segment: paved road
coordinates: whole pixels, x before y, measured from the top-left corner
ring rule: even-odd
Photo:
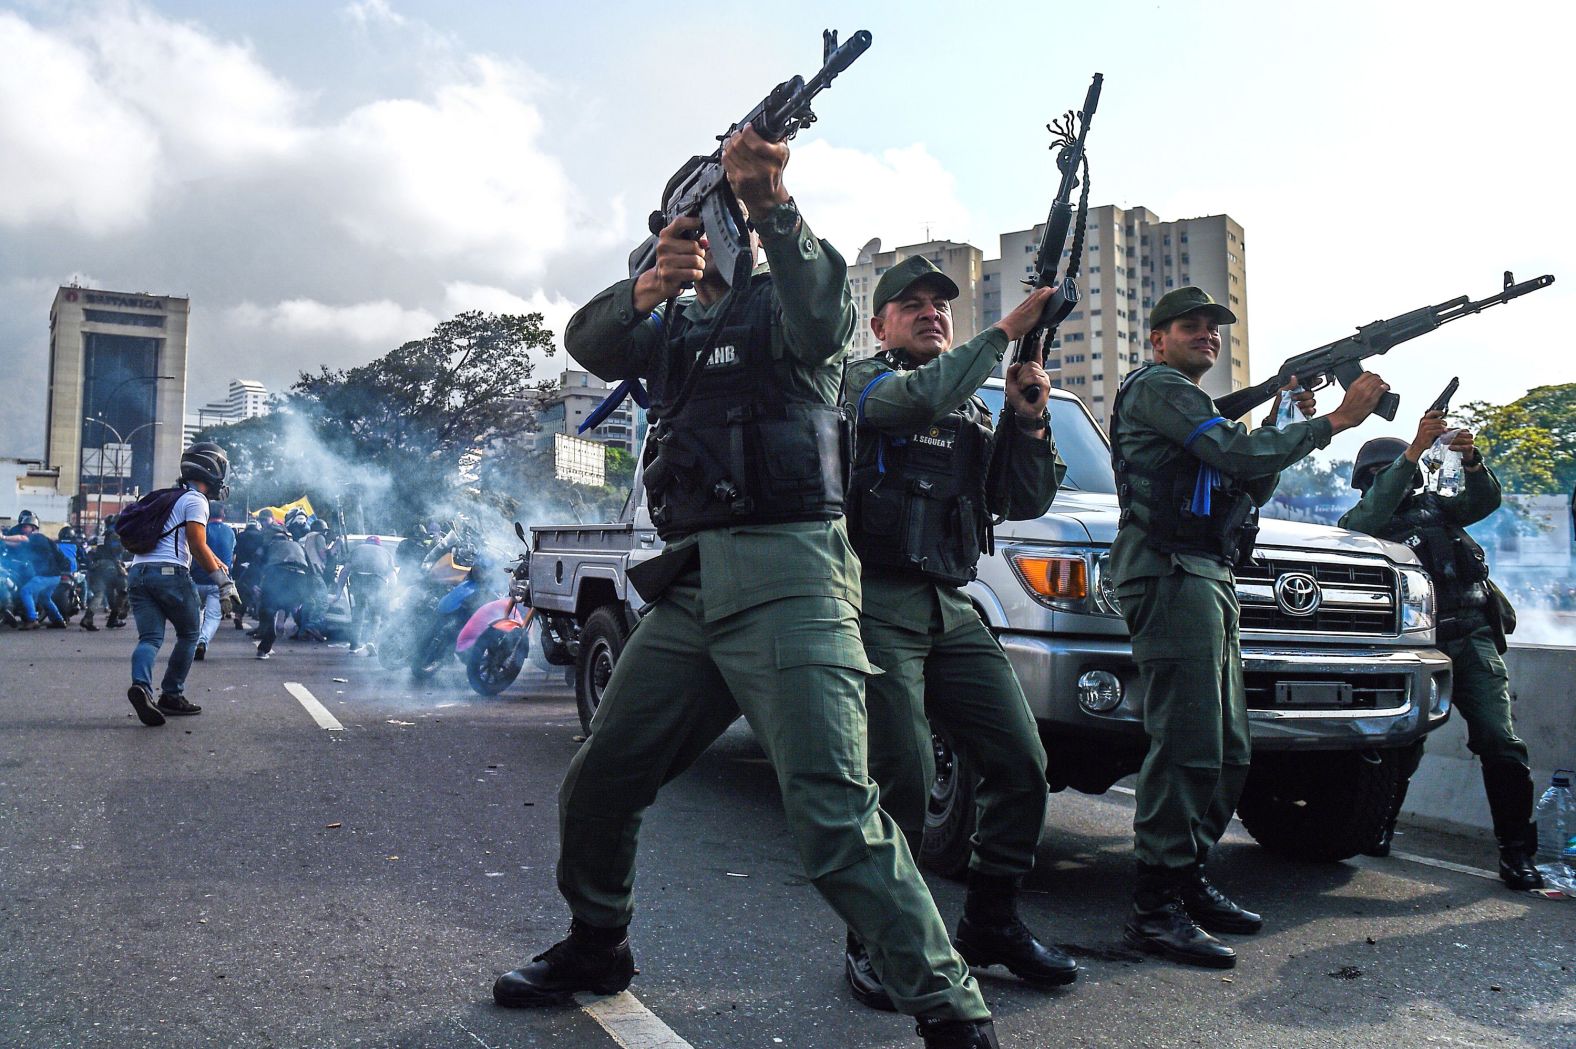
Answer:
[[[511,1013],[491,1006],[491,979],[561,936],[568,920],[553,886],[556,787],[579,734],[570,692],[534,670],[503,698],[474,697],[456,671],[423,688],[336,648],[282,642],[273,661],[255,662],[244,636],[226,627],[189,687],[204,714],[144,729],[124,699],[129,632],[0,632],[0,1047],[521,1047],[915,1046],[910,1022],[861,1009],[842,991],[839,923],[805,883],[784,833],[773,780],[746,732],[732,732],[664,796],[646,824],[634,944],[642,972],[628,996],[558,1010]],[[1576,905],[1513,895],[1491,879],[1393,858],[1316,867],[1277,860],[1234,831],[1220,850],[1217,880],[1269,914],[1267,933],[1241,942],[1242,966],[1228,975],[1142,960],[1123,949],[1117,934],[1130,883],[1130,797],[1058,795],[1024,910],[1033,927],[1078,955],[1085,970],[1073,989],[1039,994],[989,970],[981,976],[1004,1046],[1576,1046]],[[1401,837],[1403,850],[1475,868],[1492,862],[1486,843],[1413,831]],[[301,684],[344,728],[326,731],[284,685]],[[932,881],[944,915],[960,912],[960,886]]]

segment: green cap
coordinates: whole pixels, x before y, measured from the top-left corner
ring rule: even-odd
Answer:
[[[1149,318],[1149,328],[1154,329],[1182,315],[1200,310],[1207,310],[1213,319],[1222,324],[1231,324],[1237,321],[1235,314],[1226,307],[1215,302],[1205,291],[1195,286],[1187,286],[1167,293],[1154,305]]]
[[[879,278],[872,298],[871,313],[877,315],[887,303],[899,297],[903,292],[920,279],[931,278],[944,290],[949,300],[958,297],[959,289],[956,284],[924,256],[910,256],[890,268]]]

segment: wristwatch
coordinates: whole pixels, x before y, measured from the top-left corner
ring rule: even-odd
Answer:
[[[1012,415],[1016,426],[1023,432],[1033,433],[1050,427],[1050,414],[1048,404],[1037,417],[1027,418],[1016,412]]]
[[[758,232],[765,236],[790,237],[798,230],[800,215],[794,198],[790,198],[786,201],[773,207],[759,216],[751,216]]]

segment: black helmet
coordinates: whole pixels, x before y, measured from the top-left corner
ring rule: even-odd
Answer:
[[[328,526],[326,522],[319,518],[311,520],[310,531],[326,533],[328,530]]]
[[[1378,471],[1392,464],[1409,446],[1407,442],[1398,438],[1377,438],[1366,442],[1360,449],[1353,464],[1351,484],[1353,488],[1364,491],[1372,484],[1374,477]]]
[[[19,512],[17,523],[17,527],[27,526],[38,527],[37,517],[32,510],[24,509]]]
[[[59,532],[58,537],[58,542],[75,542],[78,538],[76,531],[71,525],[63,525]]]
[[[307,516],[303,510],[296,508],[289,511],[286,515],[283,526],[285,531],[293,538],[299,540],[309,531]]]
[[[226,483],[229,467],[228,459],[222,449],[210,442],[202,442],[186,450],[180,462],[180,480],[184,482],[201,481],[207,485],[209,495],[221,500],[227,496],[229,489]]]

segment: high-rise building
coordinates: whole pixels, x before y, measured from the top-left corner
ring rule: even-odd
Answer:
[[[196,433],[209,427],[228,424],[268,414],[269,408],[267,388],[259,380],[231,380],[226,399],[209,403],[186,417],[183,448],[191,443]]]
[[[544,398],[534,398],[538,429],[537,450],[551,450],[554,432],[596,441],[633,453],[644,430],[644,416],[632,399],[627,398],[598,426],[584,434],[578,434],[578,427],[612,391],[604,381],[585,371],[570,369],[562,373],[558,390]]]
[[[106,492],[145,492],[175,479],[183,443],[182,424],[186,394],[189,300],[185,298],[84,288],[74,285],[59,287],[50,311],[50,384],[47,414],[46,463],[60,469],[59,492],[71,496]]]
[[[1103,424],[1121,378],[1149,358],[1147,317],[1155,302],[1170,289],[1196,285],[1235,312],[1238,322],[1224,328],[1220,361],[1203,379],[1203,389],[1215,398],[1249,384],[1249,337],[1244,234],[1241,225],[1225,214],[1166,222],[1144,207],[1123,209],[1108,205],[1090,209],[1079,282],[1084,301],[1063,322],[1056,345],[1047,349],[1046,362],[1053,384],[1076,393]],[[993,324],[1023,300],[1044,224],[1000,236],[1000,258],[985,262],[981,298],[982,327]]]

